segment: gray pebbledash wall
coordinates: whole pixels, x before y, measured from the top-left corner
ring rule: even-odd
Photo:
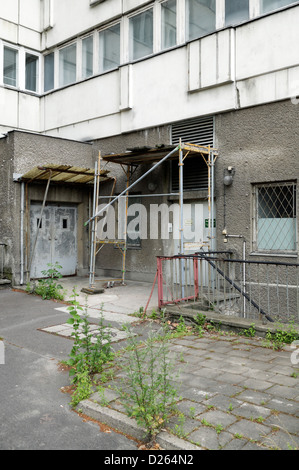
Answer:
[[[20,266],[21,262],[20,249],[21,194],[21,183],[13,181],[15,176],[25,173],[36,166],[50,164],[70,165],[79,167],[94,168],[94,155],[92,145],[73,141],[17,131],[8,132],[6,137],[0,140],[0,157],[1,173],[0,196],[0,241],[6,243],[4,266],[5,275],[11,278],[16,286],[20,281]],[[91,190],[78,189],[50,184],[47,201],[53,203],[68,203],[75,204],[78,209],[78,272],[88,273],[89,229],[84,227],[84,221],[88,219],[89,213],[89,196]],[[42,201],[44,196],[45,184],[28,184],[28,209],[32,201]],[[26,219],[26,189],[25,191],[24,236],[24,250],[25,270],[29,243],[28,217]],[[24,278],[26,283],[26,274]]]
[[[233,250],[236,258],[242,257],[242,239],[228,239],[228,243],[224,243],[223,228],[230,234],[241,235],[246,238],[246,259],[263,259],[263,256],[252,255],[252,224],[253,212],[252,189],[255,183],[286,181],[298,181],[299,171],[299,105],[292,104],[291,100],[290,100],[225,113],[215,116],[215,146],[219,152],[215,174],[216,220],[217,250]],[[147,146],[152,147],[163,144],[168,145],[171,141],[171,126],[167,125],[159,128],[150,129],[85,143],[17,131],[9,132],[6,137],[0,140],[0,165],[1,169],[0,200],[0,241],[7,243],[5,265],[7,273],[12,273],[15,283],[19,283],[20,273],[20,184],[13,181],[13,173],[24,173],[35,166],[50,163],[57,163],[94,168],[94,163],[100,150],[102,156],[113,153],[122,153],[130,148]],[[85,191],[52,185],[47,199],[51,202],[65,202],[77,204],[78,210],[78,273],[88,274],[89,256],[89,227],[84,227],[84,222],[88,219],[92,194]],[[126,279],[132,279],[153,281],[156,270],[156,256],[170,253],[172,240],[153,240],[149,239],[141,241],[141,248],[128,248],[126,259]],[[121,277],[122,258],[117,248],[110,245],[104,247],[97,259],[97,274],[112,277]],[[150,194],[149,183],[156,183],[156,188],[153,193],[161,194],[170,192],[170,177],[169,164],[165,163],[135,187],[131,193],[138,194]],[[102,162],[103,166],[116,178],[115,195],[125,190],[126,176],[121,166]],[[37,200],[42,201],[45,185],[30,185],[29,194],[29,201]],[[141,199],[148,210],[149,204],[173,203],[177,201],[167,196]],[[207,201],[207,192],[191,192],[185,194],[185,201]],[[224,189],[223,179],[225,170],[229,167],[233,167],[235,171],[233,183]],[[112,182],[101,183],[101,195],[111,195]],[[133,173],[131,181],[135,180],[150,167],[143,165]],[[289,261],[287,257],[275,255],[275,259]],[[298,262],[298,255],[294,253],[291,261]],[[299,195],[297,190],[297,209]]]
[[[223,243],[222,231],[226,225],[227,233],[241,235],[246,238],[246,256],[248,260],[253,250],[252,241],[252,231],[253,205],[252,194],[253,184],[258,183],[289,181],[298,181],[299,175],[299,105],[292,104],[291,100],[275,103],[223,114],[216,117],[216,146],[219,150],[219,156],[216,166],[217,234],[217,246],[219,250],[228,249],[233,249],[240,258],[242,251],[242,240],[228,239],[228,243]],[[230,166],[234,167],[235,171],[233,184],[225,189],[223,183],[224,170]],[[298,256],[295,256],[294,262],[298,262]],[[299,195],[297,189],[297,209]],[[290,258],[282,257],[286,261],[290,261]],[[298,239],[298,225],[297,227],[297,241]],[[250,257],[256,259],[256,255]]]

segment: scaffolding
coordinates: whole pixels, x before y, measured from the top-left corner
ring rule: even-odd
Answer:
[[[95,164],[94,183],[93,210],[92,216],[84,225],[92,224],[91,235],[90,266],[89,287],[94,289],[95,285],[96,257],[105,244],[113,244],[119,248],[122,254],[122,275],[120,279],[114,279],[114,281],[120,281],[123,285],[125,281],[126,263],[127,237],[128,197],[131,189],[167,160],[179,159],[179,186],[180,226],[179,230],[180,238],[180,254],[184,254],[183,204],[184,200],[183,173],[184,160],[188,157],[200,155],[204,160],[208,168],[208,226],[210,247],[211,251],[215,249],[214,221],[215,208],[214,210],[214,171],[216,159],[218,158],[218,151],[210,146],[203,146],[191,143],[182,143],[181,138],[178,146],[163,146],[152,148],[133,149],[122,154],[112,154],[101,157],[101,153],[99,152],[98,160]],[[98,205],[100,194],[100,181],[99,177],[101,170],[101,160],[108,162],[119,164],[122,168],[127,167],[126,174],[126,188],[118,195],[113,197],[113,192],[109,202],[99,210]],[[104,212],[121,197],[125,197],[125,222],[124,239],[111,240],[107,239],[103,240],[97,238],[98,217]],[[132,169],[145,164],[152,164],[151,168],[132,183],[130,185],[130,177]],[[149,195],[142,195],[143,198]]]

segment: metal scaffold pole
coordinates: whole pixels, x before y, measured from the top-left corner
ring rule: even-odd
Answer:
[[[95,282],[95,269],[96,247],[96,241],[97,221],[97,217],[93,217],[92,222],[91,240],[90,261],[90,273],[89,286],[94,288]],[[94,186],[93,207],[93,216],[95,216],[98,205],[99,193],[100,169],[100,161],[101,157],[99,152],[98,160],[95,164]]]

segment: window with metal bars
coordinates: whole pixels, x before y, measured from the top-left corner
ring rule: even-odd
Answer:
[[[201,118],[196,118],[179,122],[172,124],[172,144],[177,145],[180,140],[184,143],[191,143],[206,146],[214,147],[214,117],[212,116]],[[208,168],[203,158],[200,155],[195,157],[189,157],[184,160],[183,180],[184,191],[197,190],[208,190]],[[178,160],[176,159],[171,162],[171,191],[175,192],[179,190],[179,173]]]
[[[296,206],[296,182],[282,182],[280,183],[272,183],[254,186],[255,218],[255,227],[253,237],[255,250],[265,252],[292,252],[296,251],[297,245],[297,229]]]

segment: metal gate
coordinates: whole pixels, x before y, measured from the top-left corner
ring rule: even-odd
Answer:
[[[44,277],[42,271],[47,270],[50,263],[53,264],[57,261],[62,267],[60,271],[62,275],[72,275],[76,274],[77,264],[77,208],[73,206],[65,206],[47,205],[44,209],[40,220],[41,209],[42,205],[39,203],[32,203],[30,211],[30,249],[31,257],[34,246],[34,241],[36,236],[37,230],[39,231],[33,255],[30,273],[30,278],[37,278]]]

